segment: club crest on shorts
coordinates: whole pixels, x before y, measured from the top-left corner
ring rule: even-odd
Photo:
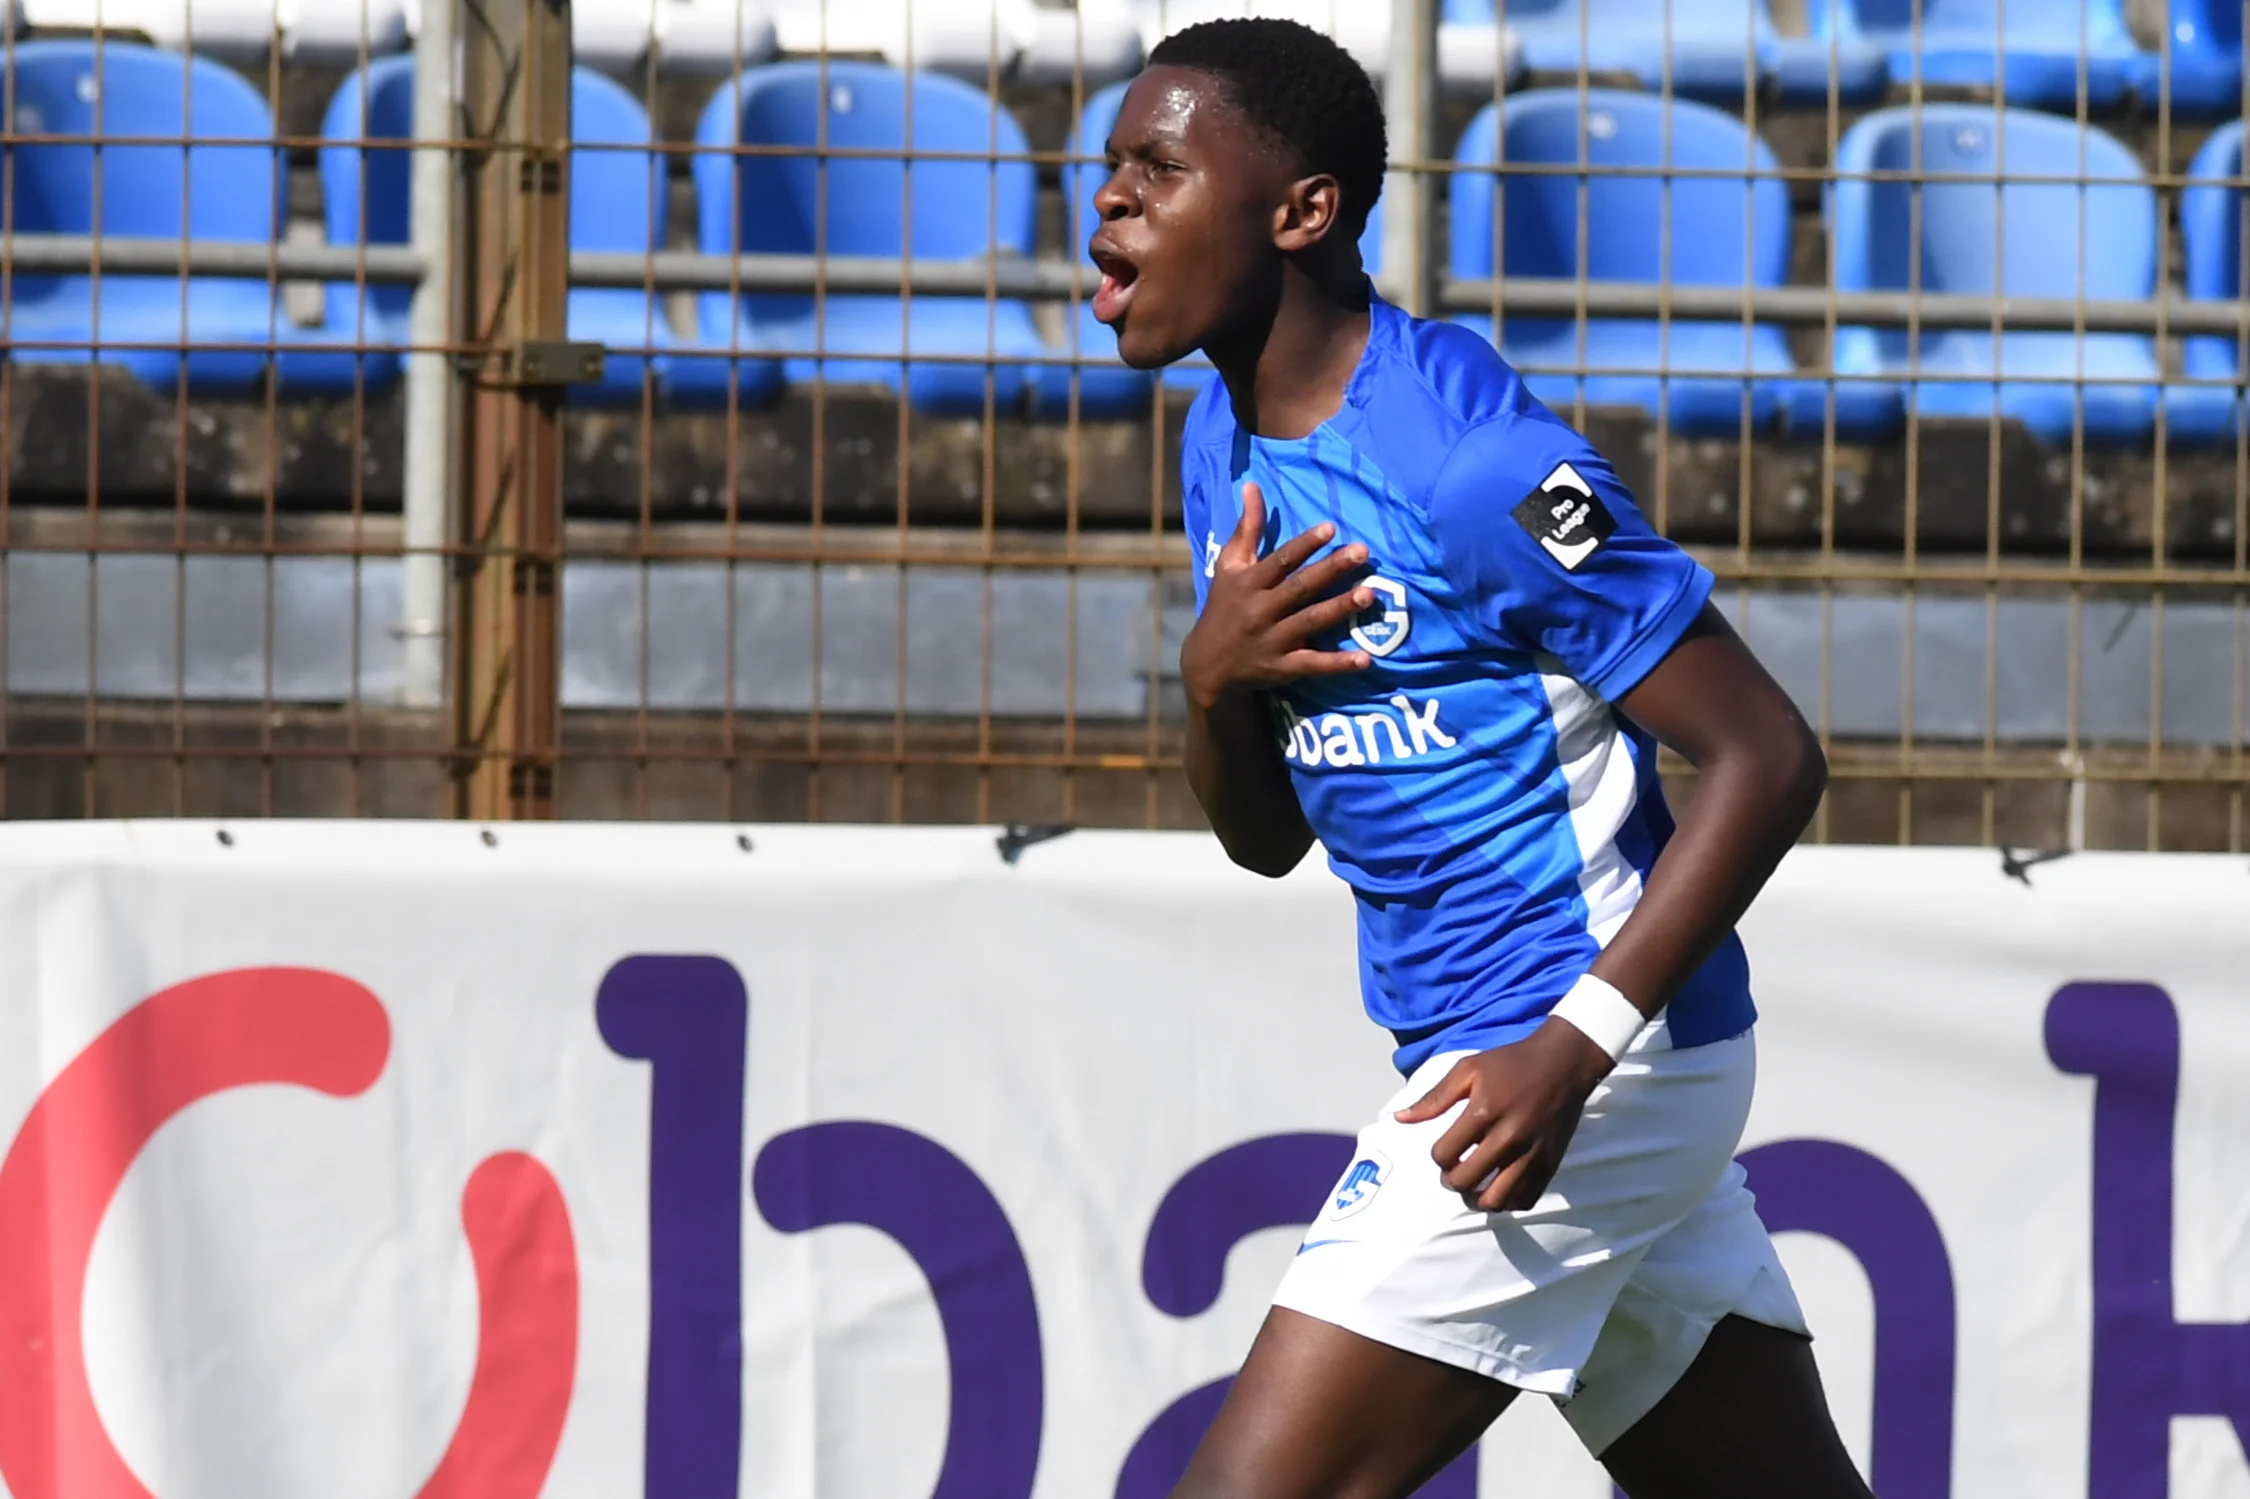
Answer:
[[[1512,517],[1567,571],[1574,571],[1616,532],[1617,522],[1590,485],[1568,461],[1558,464],[1537,489],[1516,507]]]
[[[1355,1158],[1331,1195],[1326,1214],[1331,1220],[1349,1217],[1365,1208],[1384,1185],[1391,1172],[1391,1162],[1381,1151],[1369,1150]]]
[[[1373,656],[1386,657],[1396,651],[1407,639],[1412,627],[1407,605],[1408,591],[1402,583],[1382,577],[1369,577],[1361,584],[1376,595],[1376,601],[1349,633],[1352,642]]]

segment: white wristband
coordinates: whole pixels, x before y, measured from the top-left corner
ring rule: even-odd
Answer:
[[[1583,974],[1550,1014],[1584,1033],[1615,1062],[1620,1059],[1650,1020],[1615,987],[1592,973]]]

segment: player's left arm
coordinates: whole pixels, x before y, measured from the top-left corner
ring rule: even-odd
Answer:
[[[1497,428],[1465,438],[1432,496],[1432,522],[1455,585],[1496,644],[1545,656],[1698,767],[1697,789],[1678,830],[1646,878],[1637,908],[1594,960],[1581,989],[1622,1014],[1621,1037],[1656,1015],[1722,942],[1814,814],[1827,783],[1824,756],[1801,714],[1710,604],[1712,577],[1649,526],[1606,464],[1574,440],[1526,479],[1519,455],[1537,431]],[[1559,1165],[1587,1099],[1614,1066],[1612,1051],[1558,1014],[1522,1041],[1465,1058],[1400,1119],[1418,1123],[1460,1110],[1432,1150],[1448,1185],[1484,1211],[1525,1210],[1537,1203]]]
[[[1706,603],[1683,637],[1617,706],[1698,770],[1694,793],[1675,833],[1648,876],[1637,908],[1593,964],[1590,972],[1614,986],[1642,1013],[1653,1018],[1723,942],[1816,812],[1827,785],[1827,763],[1817,738],[1794,704],[1715,609]]]

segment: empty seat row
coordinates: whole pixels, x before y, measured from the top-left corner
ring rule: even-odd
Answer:
[[[1873,103],[1893,82],[2004,88],[2009,103],[2056,110],[2112,108],[2129,97],[2189,114],[2232,115],[2242,105],[2242,12],[2235,0],[2164,0],[2162,48],[2142,50],[2128,29],[2123,0],[1911,0],[1805,0],[1810,36],[1781,36],[1766,0],[1442,0],[1440,80],[1453,89],[1488,88],[1525,65],[1537,72],[1630,75],[1646,87],[1722,103],[1739,101],[1750,84],[1792,103]],[[780,53],[873,54],[898,67],[1033,84],[1104,83],[1135,72],[1147,48],[1181,27],[1221,16],[1274,16],[1298,20],[1334,36],[1380,78],[1391,45],[1392,0],[1076,0],[1060,5],[1024,0],[581,0],[571,8],[577,60],[616,72],[652,57],[665,70],[726,75]],[[44,30],[104,29],[144,35],[156,44],[240,61],[278,48],[287,60],[344,65],[406,46],[417,31],[422,0],[13,0],[22,24]]]
[[[1028,85],[1066,85],[1079,76],[1097,86],[1137,72],[1148,46],[1182,25],[1222,15],[1272,14],[1298,19],[1338,37],[1379,76],[1389,53],[1390,0],[1077,0],[1063,7],[1026,0],[580,0],[570,8],[575,60],[614,73],[652,59],[663,71],[727,75],[780,54],[877,55],[897,67],[948,73],[981,83],[990,75]],[[103,31],[242,64],[277,50],[287,62],[345,66],[407,47],[418,33],[423,0],[16,0],[21,24],[42,32]],[[1459,86],[1489,85],[1509,54],[1507,38],[1488,27],[1447,29],[1448,78]]]
[[[815,148],[1028,156],[1020,126],[976,88],[949,78],[841,59],[753,68],[718,91],[701,119],[695,163],[699,245],[710,254],[813,253],[951,260],[1034,253],[1036,171],[1029,161],[918,160],[846,155],[819,160]],[[578,401],[638,401],[647,377],[675,405],[759,404],[788,380],[889,383],[928,412],[976,413],[987,399],[1062,413],[1085,360],[1084,412],[1104,416],[1145,408],[1155,377],[1116,364],[1112,337],[1089,320],[1074,326],[1079,343],[1049,344],[1023,301],[935,295],[699,294],[692,337],[675,336],[660,302],[634,288],[576,287],[569,294],[569,335],[613,350],[601,381],[572,388]],[[320,327],[294,328],[263,279],[115,275],[17,276],[9,309],[9,356],[23,363],[115,363],[157,389],[242,395],[270,372],[283,397],[335,397],[382,390],[397,379],[412,293],[402,286],[329,285]],[[18,141],[7,147],[18,231],[272,243],[280,185],[275,148],[244,145],[88,145]],[[213,61],[124,44],[42,41],[16,48],[18,129],[31,133],[258,141],[274,134],[262,100],[240,76]],[[326,237],[336,246],[409,241],[409,151],[355,143],[411,136],[413,61],[392,56],[350,76],[327,109],[320,163]],[[621,85],[583,67],[573,77],[572,248],[642,255],[657,246],[664,180],[647,113]],[[738,143],[804,147],[805,156],[735,154]],[[1097,123],[1115,115],[1118,88],[1089,109]],[[1090,169],[1073,169],[1090,196]],[[1093,124],[1095,152],[1109,128]]]
[[[947,73],[980,83],[994,77],[1025,85],[1066,86],[1079,77],[1095,87],[1132,75],[1154,42],[1188,24],[1223,16],[1269,15],[1299,20],[1338,38],[1379,78],[1388,64],[1391,0],[1079,0],[1058,7],[1029,0],[579,0],[570,8],[575,61],[619,73],[652,59],[662,72],[727,75],[776,55],[878,56],[899,68]],[[418,33],[423,0],[19,0],[24,24],[40,31],[104,31],[241,64],[278,50],[286,62],[344,66],[406,48]],[[1487,24],[1446,26],[1442,33],[1443,80],[1457,89],[1488,88],[1513,67],[1513,36]]]
[[[407,45],[419,10],[414,0],[15,0],[18,23],[36,31],[98,31],[142,37],[165,49],[196,52],[241,64],[278,50],[285,61],[313,65],[344,65],[364,54],[381,55]]]
[[[2243,71],[2242,8],[2238,0],[2163,0],[2163,51],[2145,51],[2131,35],[2124,0],[1922,0],[1919,8],[1899,0],[1808,0],[1814,35],[1875,44],[1887,52],[1893,80],[2001,88],[2009,102],[2067,111],[2082,97],[2090,109],[2112,108],[2131,95],[2152,109],[2165,99],[2177,111],[2206,114],[2239,114]]]
[[[1234,18],[1271,18],[1297,21],[1334,38],[1379,81],[1388,75],[1393,36],[1393,0],[1131,0],[1144,46],[1152,50],[1163,38],[1200,22]],[[1521,72],[1522,48],[1514,29],[1498,25],[1488,14],[1481,19],[1444,19],[1436,36],[1440,87],[1451,93],[1492,93],[1496,80],[1513,84]],[[1048,14],[1068,17],[1069,11],[1052,11]]]
[[[1740,101],[1750,77],[1786,101],[1821,102],[1832,84],[1844,103],[1872,101],[1894,83],[2004,89],[2007,103],[2051,110],[2112,109],[2132,97],[2151,110],[2163,102],[2183,113],[2231,116],[2242,109],[2242,8],[2237,0],[2164,0],[2164,50],[2143,51],[2129,32],[2124,0],[1898,0],[1806,0],[1810,36],[1782,37],[1764,0],[1444,0],[1444,15],[1457,23],[1504,24],[1520,38],[1523,61],[1532,71],[1631,74],[1646,87],[1719,102]]]
[[[989,72],[1030,83],[1066,83],[1080,66],[1095,81],[1128,75],[1141,64],[1144,38],[1126,0],[1085,0],[1071,9],[1042,8],[1031,0],[581,0],[570,8],[575,59],[598,68],[621,72],[652,57],[664,71],[726,75],[784,52],[880,55],[896,64],[984,79]],[[22,24],[40,32],[102,31],[240,64],[277,50],[288,63],[346,65],[406,48],[418,33],[423,0],[17,0]]]
[[[1443,16],[1454,24],[1504,25],[1518,40],[1522,65],[1535,72],[1629,75],[1648,88],[1716,102],[1740,102],[1748,87],[1769,89],[1783,101],[1813,105],[1826,101],[1832,83],[1842,103],[1863,103],[1880,97],[1889,83],[1889,61],[1880,48],[1858,40],[1837,41],[1779,35],[1765,0],[1504,0],[1445,0]]]
[[[2162,373],[2149,334],[1844,328],[1835,336],[1833,380],[1799,375],[1782,328],[1736,321],[1470,318],[1554,405],[1641,405],[1687,433],[1731,437],[1747,415],[1754,428],[1879,442],[1898,431],[1909,404],[1925,416],[2012,416],[2046,441],[2067,441],[2076,424],[2092,442],[2132,446],[2150,436]],[[1709,286],[1785,286],[1791,260],[1791,208],[1772,150],[1723,110],[1617,90],[1533,90],[1483,110],[1461,140],[1451,187],[1451,272],[1462,280],[1497,275]],[[2029,110],[1934,106],[1872,114],[1844,136],[1828,210],[1838,289],[2146,300],[2158,280],[2158,202],[2132,155],[2105,133]],[[904,140],[904,80],[880,67],[797,63],[751,71],[714,99],[696,136],[697,242],[710,254],[897,254],[909,237],[905,169],[883,159],[731,154],[737,144],[893,149]],[[925,411],[981,408],[987,361],[1002,405],[1028,393],[1037,410],[1104,415],[1144,411],[1153,377],[1117,364],[1112,336],[1080,305],[1059,363],[1021,301],[922,297],[834,297],[703,293],[698,331],[703,346],[788,350],[787,379],[898,380]],[[920,162],[911,181],[911,253],[936,260],[1031,252],[1034,184],[1025,162]],[[2232,297],[2242,258],[2230,177],[2239,174],[2240,124],[2205,145],[2187,203],[2190,296]],[[949,80],[913,82],[915,151],[1022,151],[1016,122]],[[2167,395],[2173,438],[2201,442],[2231,430],[2233,389],[2180,384]],[[1063,171],[1071,244],[1088,241],[1101,168],[1084,159]],[[1117,85],[1091,99],[1070,144],[1074,158],[1098,158],[1124,93]],[[2188,378],[2236,381],[2232,339],[2187,341]],[[708,358],[675,362],[674,393],[689,399],[723,371]],[[1381,264],[1381,213],[1360,241],[1370,271]],[[1174,388],[1199,383],[1201,371],[1183,366],[1164,377]],[[637,293],[613,293],[640,320]]]
[[[1639,405],[1689,433],[1732,436],[1740,427],[1883,441],[1906,415],[2016,418],[2043,438],[2134,445],[2149,436],[2164,380],[2154,339],[2137,334],[1842,327],[1832,350],[1836,381],[1801,373],[1780,328],[1753,320],[1511,318],[1479,325],[1551,404]],[[1034,253],[1035,175],[1023,156],[1021,127],[973,86],[857,61],[753,68],[719,90],[701,120],[693,164],[699,245],[707,254],[812,254],[970,261]],[[1526,91],[1480,113],[1462,139],[1449,194],[1453,275],[1777,288],[1790,267],[1790,205],[1771,152],[1730,113],[1640,92]],[[1947,104],[1868,115],[1844,137],[1828,207],[1837,289],[2145,300],[2157,287],[2158,200],[2129,151],[2102,132],[2036,112]],[[981,412],[985,401],[1101,417],[1144,411],[1155,377],[1117,364],[1112,337],[1081,308],[1051,343],[1024,301],[980,297],[699,293],[692,336],[676,337],[658,302],[637,289],[579,287],[570,296],[570,333],[616,350],[602,383],[575,391],[581,399],[639,400],[646,379],[671,403],[758,403],[788,381],[885,382],[929,412]],[[13,359],[118,362],[156,386],[243,392],[271,370],[283,394],[342,394],[395,380],[401,343],[409,294],[399,287],[330,286],[323,327],[291,328],[265,281],[194,276],[17,276],[9,325]],[[271,243],[279,191],[275,150],[257,145],[91,146],[17,140],[7,148],[18,231],[85,234],[100,233]],[[30,132],[266,139],[272,130],[255,90],[216,63],[114,44],[35,42],[18,47],[18,129]],[[328,238],[339,247],[408,239],[407,150],[351,142],[406,138],[411,120],[412,63],[392,57],[352,77],[331,102],[321,160]],[[573,247],[640,254],[657,245],[663,183],[647,115],[621,86],[581,68],[574,88]],[[2212,138],[2183,204],[2190,296],[2233,298],[2241,272],[2239,123]],[[2186,375],[2161,395],[2181,441],[2230,432],[2240,376],[2231,338],[2187,339]],[[1080,161],[1064,174],[1073,244],[1086,240],[1100,167]],[[1123,95],[1120,85],[1091,99],[1073,140],[1078,156],[1097,155]],[[820,141],[846,152],[954,153],[913,165],[871,153],[815,158]],[[1380,264],[1380,215],[1362,242],[1371,266]],[[804,154],[735,151],[737,145],[802,148]]]
[[[2232,337],[2185,339],[2184,373],[2192,383],[2165,384],[2155,339],[2139,333],[1840,326],[1831,353],[1835,381],[1800,375],[1780,327],[1742,320],[1508,318],[1499,326],[1471,317],[1549,405],[1639,405],[1687,435],[1733,436],[1743,424],[1805,436],[1878,443],[1896,435],[1909,408],[1923,417],[2018,420],[2043,442],[2133,446],[2149,440],[2162,401],[2172,441],[2210,442],[2233,432],[2242,377]],[[1771,152],[1732,116],[1706,106],[1623,92],[1528,91],[1479,116],[1461,146],[1451,188],[1451,267],[1456,278],[1521,277],[1739,288],[1783,286],[1791,256],[1789,201]],[[2105,132],[2041,112],[1947,104],[1875,112],[1841,141],[1826,208],[1836,290],[2144,301],[2158,289],[2159,199],[2132,153]],[[2238,222],[2242,124],[2220,130],[2196,160],[2183,212],[2190,298],[2236,298],[2243,266]],[[1497,176],[1507,165],[1550,170]]]

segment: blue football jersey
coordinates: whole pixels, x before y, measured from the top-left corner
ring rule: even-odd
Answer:
[[[1438,1052],[1504,1045],[1535,1029],[1629,916],[1673,825],[1660,788],[1653,739],[1611,707],[1672,650],[1711,595],[1712,575],[1652,530],[1603,458],[1533,397],[1481,336],[1450,325],[1415,320],[1377,299],[1368,346],[1337,415],[1303,440],[1258,439],[1238,428],[1224,386],[1214,379],[1190,411],[1183,444],[1184,505],[1200,610],[1218,551],[1240,522],[1242,485],[1257,482],[1267,509],[1262,551],[1325,521],[1369,549],[1373,606],[1343,638],[1316,643],[1370,653],[1370,671],[1297,682],[1273,696],[1274,728],[1307,819],[1357,899],[1362,990],[1369,1015],[1394,1035],[1402,1073]],[[1754,1022],[1744,951],[1733,936],[1669,1003],[1672,1044],[1693,1047],[1740,1034]]]

